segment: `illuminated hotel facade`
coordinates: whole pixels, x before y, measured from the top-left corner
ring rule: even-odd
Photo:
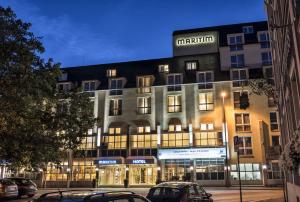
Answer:
[[[87,66],[63,68],[64,75],[59,79],[58,88],[68,91],[73,85],[82,86],[83,90],[90,92],[94,105],[94,116],[100,118],[100,124],[89,131],[78,151],[74,155],[71,167],[66,159],[61,165],[49,164],[46,177],[46,187],[65,186],[71,168],[71,186],[92,186],[94,181],[99,186],[123,186],[124,180],[128,180],[129,186],[153,186],[157,181],[179,180],[197,181],[204,185],[232,186],[238,183],[237,164],[237,155],[234,150],[233,137],[239,136],[240,165],[241,177],[244,184],[255,185],[279,185],[282,181],[277,159],[280,151],[279,128],[277,110],[271,97],[261,96],[251,93],[248,83],[250,79],[264,78],[272,83],[272,61],[269,42],[267,22],[248,23],[177,31],[173,32],[173,57],[158,59]]]

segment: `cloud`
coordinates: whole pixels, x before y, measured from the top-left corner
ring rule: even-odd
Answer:
[[[1,0],[1,4],[5,6],[9,6],[16,12],[17,16],[25,21],[32,23],[32,30],[36,36],[42,36],[42,41],[47,51],[42,56],[46,58],[52,57],[57,62],[61,62],[63,66],[74,66],[109,62],[118,60],[123,61],[135,55],[135,51],[122,47],[117,41],[117,40],[99,33],[95,33],[87,24],[78,23],[73,21],[68,15],[64,15],[53,17],[49,17],[43,14],[41,9],[36,5],[26,0]]]

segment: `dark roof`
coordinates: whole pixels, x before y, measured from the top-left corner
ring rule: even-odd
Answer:
[[[181,189],[188,186],[196,184],[197,183],[189,182],[181,182],[176,181],[172,182],[164,182],[157,185],[154,187],[163,187],[176,188]]]
[[[218,31],[219,35],[219,42],[220,46],[227,46],[227,34],[239,33],[243,33],[243,29],[242,31],[243,26],[248,26],[252,25],[254,30],[255,31],[251,34],[245,34],[245,43],[257,43],[257,37],[256,35],[257,31],[263,31],[268,30],[268,25],[267,21],[257,21],[255,22],[251,22],[235,24],[224,25],[209,27],[197,28],[193,29],[179,30],[173,32],[173,36],[183,34],[200,32],[211,31]]]

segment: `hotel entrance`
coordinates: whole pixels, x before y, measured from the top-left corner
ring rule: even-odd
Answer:
[[[126,159],[126,164],[128,164],[129,170],[129,185],[154,185],[156,184],[157,176],[157,166],[156,162],[157,162],[155,157],[149,156],[139,157],[131,156]]]
[[[187,180],[191,177],[190,170],[190,160],[188,159],[179,159],[175,160],[166,160],[163,162],[164,166],[164,180],[169,181],[179,180],[183,180],[183,181]]]
[[[98,187],[99,186],[104,186],[109,185],[109,186],[113,185],[118,186],[123,186],[124,182],[124,180],[126,177],[126,166],[124,163],[125,161],[123,157],[102,157],[95,161],[95,163],[97,166],[97,171],[96,178]]]

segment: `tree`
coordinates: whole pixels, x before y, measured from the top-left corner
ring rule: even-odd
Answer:
[[[35,37],[33,33],[29,31],[32,24],[22,22],[10,8],[6,8],[0,7],[0,141],[0,159],[3,159],[11,163],[12,167],[45,168],[48,162],[59,162],[66,148],[74,150],[80,143],[88,128],[92,128],[96,122],[92,110],[92,103],[88,95],[80,92],[74,88],[73,92],[58,92],[56,88],[57,80],[61,73],[60,68],[60,64],[54,63],[51,58],[46,62],[39,56],[45,51],[39,37]]]

